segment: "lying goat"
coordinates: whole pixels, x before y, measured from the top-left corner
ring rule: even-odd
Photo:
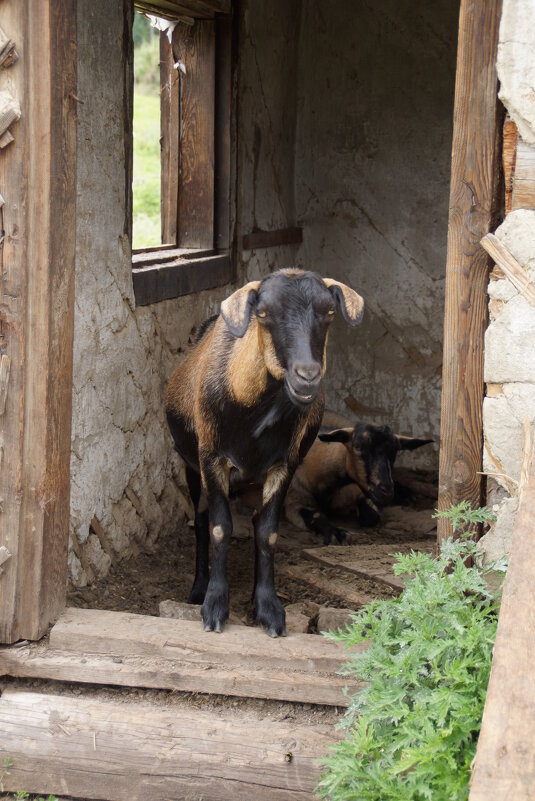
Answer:
[[[389,426],[379,426],[361,422],[333,429],[333,425],[346,421],[327,411],[324,417],[319,435],[310,449],[303,463],[297,470],[286,498],[285,513],[288,520],[298,527],[308,529],[322,535],[325,544],[329,544],[334,537],[340,544],[346,543],[348,535],[346,531],[335,526],[329,520],[330,515],[349,516],[358,514],[360,524],[364,526],[376,525],[380,518],[378,510],[392,502],[394,498],[394,484],[392,476],[392,468],[399,450],[413,450],[433,441],[432,440],[407,437],[394,434]]]
[[[195,511],[196,571],[189,603],[201,603],[205,630],[221,631],[230,611],[225,559],[233,527],[228,498],[230,484],[253,482],[263,485],[262,507],[254,519],[255,540],[254,617],[273,636],[285,634],[285,611],[274,590],[274,557],[280,515],[293,474],[314,441],[322,419],[324,402],[321,380],[325,370],[327,332],[338,302],[345,320],[355,326],[362,318],[364,302],[350,287],[310,272],[288,268],[246,285],[221,303],[221,314],[204,325],[199,341],[172,375],[166,394],[167,419],[177,450],[186,463],[186,476]],[[209,542],[211,546],[211,572],[208,563]]]

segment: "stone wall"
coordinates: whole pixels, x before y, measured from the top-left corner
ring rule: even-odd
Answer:
[[[174,530],[186,507],[178,485],[182,484],[182,468],[172,446],[163,411],[163,394],[166,381],[189,341],[191,330],[217,308],[225,289],[136,309],[133,294],[125,174],[129,140],[125,136],[126,95],[129,76],[124,52],[125,26],[129,24],[121,3],[110,4],[104,0],[78,0],[78,159],[77,232],[71,480],[71,532],[69,556],[70,577],[81,586],[94,576],[105,575],[112,560],[128,556],[141,547],[150,547],[160,534]]]
[[[498,269],[493,269],[489,284],[489,311],[490,319],[485,341],[485,377],[487,392],[483,408],[484,437],[484,470],[493,475],[488,478],[488,503],[493,506],[498,519],[479,543],[485,562],[494,561],[509,552],[518,503],[518,484],[522,455],[522,427],[527,420],[532,426],[535,420],[535,309]],[[500,97],[525,143],[535,144],[535,0],[504,0],[500,28],[497,66],[500,83]],[[535,209],[518,208],[508,214],[495,233],[531,279],[535,282]]]

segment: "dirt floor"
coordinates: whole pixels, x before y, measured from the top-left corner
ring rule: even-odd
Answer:
[[[309,532],[298,530],[286,523],[282,525],[276,559],[276,580],[278,594],[285,606],[303,601],[334,607],[355,608],[371,599],[391,597],[399,591],[374,578],[373,561],[387,553],[406,550],[416,542],[431,544],[434,536],[434,526],[431,516],[434,506],[435,477],[431,474],[411,472],[411,482],[426,494],[414,490],[408,507],[395,506],[385,509],[382,522],[376,528],[359,528],[347,520],[344,525],[351,533],[351,546],[331,545],[326,549],[321,538]],[[191,525],[184,521],[177,526],[177,536],[159,540],[154,550],[115,564],[107,576],[84,588],[69,588],[68,605],[80,607],[125,611],[158,616],[160,602],[167,599],[186,602],[194,576],[194,534]],[[233,512],[234,530],[228,562],[231,613],[245,625],[253,625],[251,603],[254,548],[250,516],[235,508]],[[306,552],[316,548],[329,557],[329,566],[312,561]],[[361,560],[365,569],[358,575],[343,568]]]

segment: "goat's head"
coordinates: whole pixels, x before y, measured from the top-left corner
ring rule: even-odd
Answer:
[[[295,405],[307,406],[317,397],[326,365],[325,352],[328,329],[338,304],[346,321],[351,325],[357,325],[362,319],[364,301],[356,292],[345,285],[332,279],[324,279],[314,273],[296,269],[283,269],[259,281],[250,282],[225,300],[221,306],[221,314],[230,332],[237,337],[243,337],[250,325],[256,324],[259,344],[268,372],[276,379],[284,382],[288,396]]]
[[[394,495],[394,484],[392,476],[392,468],[399,450],[413,450],[433,441],[433,440],[396,435],[388,425],[382,426],[358,422],[354,427],[342,428],[319,434],[319,439],[325,442],[342,442],[348,450],[347,460],[348,474],[361,485],[365,474],[365,486],[361,487],[372,501],[378,506],[382,507],[392,502]]]

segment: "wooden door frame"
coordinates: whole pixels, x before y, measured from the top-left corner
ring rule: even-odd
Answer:
[[[70,476],[75,243],[76,227],[76,0],[3,0],[2,25],[16,43],[19,57],[5,77],[21,105],[22,116],[13,128],[14,140],[0,155],[0,190],[5,200],[3,218],[5,234],[0,303],[1,350],[11,364],[5,412],[0,419],[3,459],[0,471],[0,542],[7,555],[0,577],[0,642],[40,638],[65,606],[70,505]]]
[[[461,0],[455,96],[447,253],[439,485],[439,509],[444,510],[465,499],[478,508],[484,501],[485,482],[482,475],[483,437],[482,411],[484,394],[483,364],[485,331],[488,323],[488,300],[487,293],[490,259],[480,244],[481,238],[497,226],[500,202],[501,105],[498,100],[496,63],[501,0]],[[448,520],[438,520],[438,542],[452,533]]]

